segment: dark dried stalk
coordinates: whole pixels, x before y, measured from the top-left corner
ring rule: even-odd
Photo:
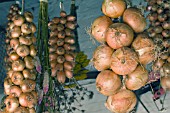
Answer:
[[[40,87],[43,88],[43,74],[46,70],[48,72],[49,80],[49,89],[47,93],[48,94],[44,94],[44,97],[46,96],[50,96],[54,95],[50,92],[52,92],[52,79],[50,75],[51,75],[51,71],[49,63],[49,59],[48,46],[48,0],[47,2],[43,1],[40,1],[40,9],[39,13],[38,28],[37,44],[38,48],[38,56],[39,56],[42,68],[42,73],[39,78]],[[51,113],[52,113],[52,108],[48,107],[50,108],[45,107],[45,103],[48,101],[44,98],[43,99],[41,105],[39,107],[39,112],[41,113],[46,110],[47,112],[47,110]]]

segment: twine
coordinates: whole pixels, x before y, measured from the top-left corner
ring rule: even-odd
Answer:
[[[48,3],[48,0],[39,0],[40,2],[44,2]]]

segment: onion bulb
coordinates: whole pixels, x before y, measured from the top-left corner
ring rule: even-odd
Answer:
[[[110,17],[113,18],[117,18],[123,15],[123,11],[124,12],[126,8],[126,4],[124,0],[104,0],[102,4],[102,11],[105,15]]]
[[[36,102],[35,100],[37,99],[35,99],[33,94],[29,92],[26,93],[22,93],[19,98],[19,102],[21,106],[25,107],[32,108],[35,106]]]
[[[27,11],[23,13],[25,14],[24,15],[27,22],[32,22],[33,20],[33,14],[31,12]]]
[[[111,24],[106,32],[106,36],[105,36],[107,44],[111,47],[111,48],[116,49],[120,48],[124,46],[128,46],[132,43],[134,36],[134,34],[132,28],[127,25],[128,24],[120,23],[114,23],[112,24]]]
[[[29,113],[36,113],[35,108],[29,108],[28,111],[29,109]]]
[[[65,76],[70,79],[73,78],[73,71],[65,69],[64,72],[65,72]]]
[[[25,107],[19,106],[15,111],[15,113],[31,113],[33,112],[29,112],[27,108]]]
[[[6,106],[6,111],[10,113],[14,112],[17,108],[19,105],[18,99],[15,97],[10,96],[6,97],[6,99],[4,101],[4,102]]]
[[[112,23],[112,21],[109,17],[105,16],[101,16],[97,18],[93,21],[91,28],[91,33],[92,35],[98,42],[103,43],[106,41],[105,38],[105,34],[107,29]]]
[[[28,55],[29,55],[30,51],[28,47],[29,46],[23,45],[19,45],[16,50],[16,52],[19,56],[24,57]]]
[[[19,55],[15,52],[12,52],[10,55],[10,59],[14,61],[19,59]]]
[[[161,79],[161,84],[162,88],[166,91],[168,90],[169,92],[170,88],[170,76],[165,76],[161,77],[160,81]]]
[[[141,11],[138,9],[133,7],[129,7],[131,8],[126,9],[124,13],[123,14],[123,21],[129,25],[131,27],[132,27],[133,30],[137,33],[139,33],[144,31],[146,26],[146,20],[143,15]]]
[[[37,55],[37,51],[36,47],[32,44],[31,46],[30,44],[30,56],[35,57]]]
[[[145,85],[148,80],[148,72],[145,68],[140,65],[132,72],[133,73],[128,74],[127,78],[125,80],[125,84],[128,89],[133,90],[137,90],[141,88],[141,87]]]
[[[116,73],[120,75],[126,75],[132,72],[136,69],[138,62],[138,57],[136,53],[136,52],[131,49],[127,47],[123,47],[118,49],[112,54],[112,56],[110,61],[111,63],[111,69]]]
[[[99,71],[106,69],[108,69],[110,66],[110,62],[111,64],[110,60],[112,53],[113,55],[114,50],[108,46],[106,45],[101,45],[99,46],[95,49],[95,50],[93,54],[93,59],[92,59],[94,67]]]
[[[127,113],[131,111],[135,106],[137,102],[137,100],[136,96],[132,91],[124,89],[120,89],[122,90],[119,90],[119,92],[113,95],[108,97],[106,101],[105,105],[107,108],[108,109],[112,112],[117,113]]]
[[[56,77],[59,83],[63,84],[64,82],[65,84],[66,77],[64,71],[58,71],[57,73],[57,77]]]
[[[27,56],[24,58],[25,66],[27,69],[34,69],[35,65],[34,67],[34,61],[33,57],[29,56]]]
[[[168,62],[169,64],[170,62],[170,55],[167,60]]]
[[[26,93],[24,92],[30,92],[34,90],[35,90],[36,82],[33,80],[29,79],[25,79],[25,81],[24,79],[20,85],[22,92]]]
[[[165,62],[163,59],[157,59],[154,63],[152,67],[152,70],[155,71],[159,71],[161,67],[162,67]]]
[[[10,89],[12,85],[12,80],[9,78],[5,78],[4,81],[4,91],[6,95],[10,95]]]
[[[14,97],[19,97],[22,92],[21,88],[19,86],[13,85],[12,87],[11,85],[10,91],[10,95]]]
[[[11,79],[14,84],[16,85],[20,85],[22,83],[24,78],[21,72],[17,71],[13,72]]]
[[[113,72],[114,71],[108,70],[105,70],[101,71],[98,75],[96,79],[96,87],[98,91],[102,94],[106,96],[109,96],[115,94],[121,87],[121,81],[118,75]]]
[[[25,63],[21,60],[20,59],[15,61],[12,63],[12,69],[15,71],[23,71],[23,70],[25,67]]]
[[[169,75],[170,73],[170,63],[165,63],[162,68],[163,68],[164,73]]]
[[[153,61],[155,57],[154,54],[154,48],[155,46],[153,40],[149,38],[147,34],[141,33],[142,34],[138,34],[134,41],[133,40],[132,46],[138,54],[139,58],[139,62],[144,65],[146,66],[148,64]]]

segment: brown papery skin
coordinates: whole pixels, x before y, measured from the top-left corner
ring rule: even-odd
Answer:
[[[170,55],[167,60],[170,64]]]
[[[6,108],[5,108],[7,112],[5,113],[11,113],[15,111],[19,105],[19,103],[17,98],[12,96],[7,96],[5,100],[4,101],[5,106],[6,104]]]
[[[118,49],[125,46],[129,46],[132,42],[134,37],[134,33],[131,27],[128,27],[130,26],[124,23],[112,23],[114,24],[110,25],[106,32],[106,41],[109,46],[114,49]]]
[[[142,34],[138,34],[134,41],[133,40],[132,46],[137,53],[138,53],[139,61],[140,63],[146,66],[147,64],[153,61],[155,56],[154,55],[154,48],[155,46],[153,40],[150,38],[149,37],[147,34],[141,33]]]
[[[33,94],[29,92],[25,93],[22,93],[19,98],[19,102],[21,106],[25,107],[32,108],[34,107],[36,103],[36,99],[35,99]]]
[[[19,106],[15,111],[15,113],[29,113],[28,109],[25,107]]]
[[[64,84],[66,79],[65,72],[63,71],[58,71],[57,73],[57,77],[56,77],[58,81],[58,82],[62,84],[63,82]]]
[[[28,46],[24,45],[19,45],[16,50],[16,52],[20,57],[24,57],[28,55],[29,55],[30,51]]]
[[[123,21],[129,25],[131,27],[132,27],[133,30],[137,33],[143,32],[145,30],[146,24],[146,20],[142,14],[142,12],[138,9],[133,7],[129,7],[131,8],[126,9],[124,13],[123,14]]]
[[[137,100],[136,95],[131,91],[126,89],[122,89],[120,90],[119,91],[119,92],[111,96],[109,96],[105,104],[106,108],[110,110],[111,112],[116,113],[129,113],[135,106],[137,102]]]
[[[96,79],[96,87],[98,91],[102,94],[106,96],[109,96],[115,94],[121,87],[121,81],[118,75],[113,72],[114,71],[108,70],[105,70],[101,71],[98,75]]]
[[[14,84],[16,85],[20,85],[22,82],[24,78],[21,72],[17,71],[13,72],[11,79]]]
[[[138,90],[139,89],[147,83],[148,79],[148,72],[143,66],[139,65],[132,73],[128,74],[126,79],[125,80],[125,84],[128,89],[133,90]]]
[[[166,91],[170,91],[170,76],[165,76],[161,77],[160,81],[161,79],[161,84],[162,88]]]
[[[102,11],[105,15],[110,17],[113,18],[117,18],[121,16],[122,16],[122,15],[126,8],[126,4],[124,0],[104,0],[102,4]]]
[[[73,71],[72,71],[65,69],[64,71],[67,78],[71,79],[73,76]]]
[[[92,61],[93,59],[93,64],[95,68],[99,71],[104,70],[110,68],[110,64],[111,62],[110,61],[112,53],[113,55],[114,50],[107,45],[101,45],[99,46],[95,49],[95,50],[93,54],[93,57]]]
[[[33,14],[31,12],[27,11],[23,13],[25,14],[24,15],[27,22],[32,22],[34,17],[33,18]]]
[[[22,92],[21,88],[19,86],[13,85],[12,87],[11,85],[10,92],[10,96],[17,97],[19,97]]]
[[[25,93],[26,92],[33,92],[31,91],[35,90],[36,82],[33,80],[29,79],[25,79],[20,86],[22,91]]]
[[[116,73],[120,75],[126,75],[134,71],[136,68],[138,64],[138,57],[136,53],[136,52],[131,49],[127,47],[123,47],[118,49],[112,54],[111,61],[111,69]]]
[[[105,43],[106,41],[105,36],[107,28],[113,23],[111,19],[109,17],[105,16],[100,16],[94,20],[91,27],[91,33],[94,38],[99,42],[101,43]]]

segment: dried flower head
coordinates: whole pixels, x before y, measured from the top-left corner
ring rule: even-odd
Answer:
[[[48,71],[45,71],[44,73],[43,86],[43,91],[45,95],[48,91],[49,87],[49,76]]]
[[[40,105],[43,99],[43,90],[39,90],[38,93],[38,104]]]
[[[37,72],[41,74],[42,69],[39,57],[37,56],[35,56],[34,59],[34,64],[36,68]]]

